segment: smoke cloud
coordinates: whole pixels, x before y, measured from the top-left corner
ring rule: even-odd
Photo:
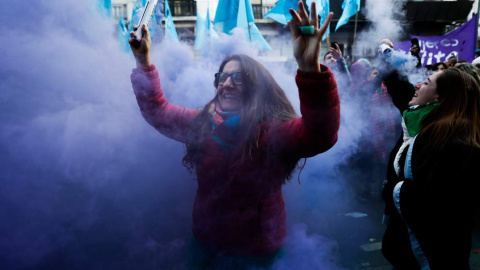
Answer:
[[[180,163],[185,150],[181,144],[164,137],[146,123],[140,113],[131,88],[130,74],[136,63],[131,54],[123,52],[115,37],[111,19],[101,15],[96,8],[96,1],[33,0],[16,2],[10,5],[1,4],[3,54],[0,69],[1,114],[0,147],[0,220],[0,268],[8,269],[185,269],[184,261],[191,236],[191,211],[196,189],[194,177]],[[342,123],[338,143],[328,152],[309,159],[297,182],[297,174],[284,188],[288,226],[285,258],[275,263],[275,269],[349,269],[349,253],[338,242],[342,235],[357,235],[358,241],[365,241],[372,232],[371,223],[360,221],[361,226],[349,227],[351,220],[343,215],[354,208],[351,187],[339,173],[339,164],[344,164],[356,150],[364,119],[355,119],[355,108],[342,100]],[[189,44],[172,44],[165,40],[152,47],[152,59],[159,72],[166,96],[171,103],[192,108],[199,108],[214,96],[213,75],[224,57],[233,53],[242,53],[256,57],[256,50],[243,40],[241,32],[212,42],[201,54],[194,52]],[[296,66],[292,55],[285,66],[258,58],[271,72],[299,112],[298,92],[295,83]],[[290,37],[283,36],[272,42],[290,43]]]

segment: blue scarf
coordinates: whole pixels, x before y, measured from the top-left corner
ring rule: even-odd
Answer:
[[[223,111],[219,104],[212,104],[208,109],[210,119],[212,122],[212,131],[218,126],[224,122],[232,133],[236,133],[239,126],[240,120],[240,116],[238,111]],[[237,149],[238,147],[234,145],[226,143],[217,136],[212,133],[213,138],[220,144],[227,155],[231,155],[228,149]]]

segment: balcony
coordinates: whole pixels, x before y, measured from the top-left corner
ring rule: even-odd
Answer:
[[[252,4],[253,11],[254,15],[254,17],[256,20],[261,19],[263,19],[265,14],[269,12],[274,6],[274,4],[269,5],[267,4]]]
[[[124,20],[124,21],[128,21],[129,19],[129,17],[127,11],[127,4],[112,4],[112,16],[114,20],[114,21],[118,22],[118,21],[121,16]]]
[[[170,9],[172,14],[172,16],[196,16],[196,2],[192,0],[174,0],[169,2]]]

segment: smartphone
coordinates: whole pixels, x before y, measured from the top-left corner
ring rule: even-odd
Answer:
[[[416,47],[419,48],[419,43],[418,38],[413,38],[412,40],[411,38],[411,43],[412,47]]]
[[[337,42],[333,41],[335,42],[331,42],[331,47],[335,48],[336,50],[336,46]]]
[[[158,0],[147,0],[145,4],[145,9],[144,7],[143,13],[137,25],[138,27],[137,31],[135,33],[137,37],[137,39],[139,42],[142,38],[142,25],[144,24],[148,27],[149,22],[155,9],[156,3],[157,5]]]

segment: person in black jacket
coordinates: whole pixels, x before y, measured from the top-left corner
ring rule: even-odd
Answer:
[[[382,254],[397,270],[406,269],[469,269],[469,258],[471,246],[471,235],[474,218],[478,203],[477,199],[480,181],[477,168],[480,163],[480,90],[477,82],[471,75],[456,68],[452,68],[432,75],[423,82],[413,86],[408,80],[392,67],[387,68],[384,62],[383,68],[379,68],[393,102],[402,114],[403,134],[391,153],[387,170],[387,178],[384,183],[382,195],[386,203],[384,221],[386,228],[382,243]],[[388,45],[388,39],[381,42]]]

